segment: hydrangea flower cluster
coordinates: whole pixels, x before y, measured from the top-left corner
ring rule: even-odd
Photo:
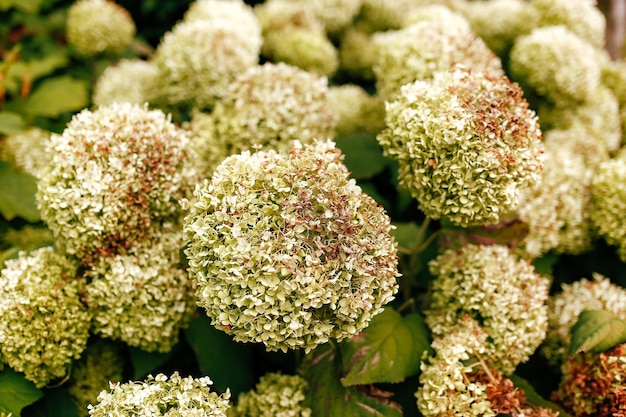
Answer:
[[[530,263],[515,257],[506,246],[494,245],[490,246],[468,245],[458,250],[449,249],[429,263],[430,272],[436,277],[432,285],[432,297],[429,308],[424,311],[425,320],[435,337],[440,338],[448,334],[458,320],[467,315],[475,321],[489,337],[489,342],[485,344],[484,359],[493,367],[504,374],[511,374],[519,363],[525,362],[545,338],[548,324],[547,302],[549,285],[548,279],[537,274]]]
[[[536,183],[541,175],[543,146],[541,142],[541,133],[535,113],[530,110],[520,87],[503,76],[496,76],[458,67],[450,72],[437,72],[431,81],[419,81],[403,86],[399,95],[386,106],[386,128],[377,136],[386,156],[399,161],[399,184],[408,189],[418,201],[420,209],[432,219],[446,218],[455,224],[462,226],[497,223],[502,215],[516,207],[520,192]]]
[[[67,376],[71,362],[79,358],[87,344],[91,317],[86,307],[81,301],[81,292],[84,287],[84,280],[77,278],[78,263],[56,252],[50,247],[44,247],[31,252],[21,252],[17,258],[5,261],[5,265],[0,274],[0,356],[2,362],[24,375],[38,387],[42,387],[56,380]]]
[[[240,394],[236,405],[229,409],[227,413],[228,417],[311,417],[311,409],[303,405],[305,398],[305,393],[308,388],[308,383],[301,377],[297,375],[285,375],[278,373],[269,373],[261,377],[254,390]]]
[[[579,314],[585,310],[609,310],[621,319],[626,319],[626,290],[612,283],[610,279],[596,273],[591,281],[585,278],[569,284],[563,284],[559,293],[549,298],[548,303],[548,332],[545,340],[541,348],[543,354],[552,365],[559,365],[565,360],[570,342],[570,330],[578,320]]]
[[[385,125],[384,119],[385,113],[384,101],[378,96],[369,95],[361,86],[354,84],[343,84],[338,86],[331,86],[329,89],[329,100],[332,111],[337,120],[335,130],[336,136],[343,136],[360,131],[364,131],[375,134],[381,131]]]
[[[468,21],[461,15],[453,12],[439,5],[436,10],[448,10],[447,13],[420,14],[421,20],[414,16],[416,22],[400,30],[377,33],[373,36],[375,47],[378,52],[378,57],[373,66],[378,94],[387,99],[392,99],[399,93],[401,86],[419,80],[432,79],[434,72],[451,70],[457,65],[465,65],[477,71],[491,72],[495,75],[503,75],[501,60],[488,48],[486,44],[471,31]]]
[[[34,177],[39,177],[42,170],[46,165],[50,158],[46,151],[46,146],[51,134],[49,131],[37,127],[33,127],[21,132],[10,135],[5,138],[0,146],[0,159],[11,162],[16,168]]]
[[[259,36],[259,23],[253,9],[241,0],[197,0],[192,2],[183,17],[183,21],[188,22],[200,20],[204,21],[208,24],[218,24],[226,21],[230,25],[235,26],[243,32],[248,31],[247,36],[249,36],[251,41],[257,40]]]
[[[154,90],[159,74],[158,67],[151,61],[147,61],[139,59],[123,59],[112,65],[107,67],[95,82],[92,98],[93,103],[97,106],[102,107],[110,105],[116,102],[125,102],[135,104],[141,104],[152,101],[155,95]]]
[[[80,53],[87,56],[95,55],[101,53],[113,53],[120,52],[130,44],[136,32],[136,26],[130,14],[124,8],[112,1],[106,0],[77,0],[68,10],[66,29],[67,41]]]
[[[623,220],[623,216],[626,209],[626,153],[620,156],[601,164],[592,181],[592,204],[590,212],[591,219],[598,232],[608,244],[616,246],[619,257],[626,262],[626,224]]]
[[[378,60],[378,55],[373,35],[353,27],[350,27],[341,34],[339,49],[339,69],[342,73],[346,74],[355,79],[359,79],[369,81],[374,79],[373,64]]]
[[[185,251],[189,260],[189,272],[198,285],[196,295],[200,306],[205,308],[215,327],[233,335],[236,341],[264,343],[268,350],[311,349],[334,338],[340,340],[357,333],[392,299],[397,290],[397,267],[396,244],[390,235],[390,220],[379,205],[358,187],[342,162],[342,154],[331,141],[320,141],[305,146],[296,141],[288,154],[271,151],[247,152],[229,157],[218,166],[211,180],[196,188],[193,201],[182,201],[189,212],[184,221],[185,235],[189,243]]]
[[[89,407],[89,416],[94,417],[129,417],[133,416],[176,417],[181,416],[214,417],[226,417],[226,411],[230,406],[230,394],[228,390],[220,395],[210,389],[212,382],[209,377],[194,378],[190,377],[181,377],[177,371],[169,377],[163,374],[159,374],[155,376],[150,375],[142,382],[110,383],[110,391],[102,391],[98,397],[98,403]]]
[[[92,322],[92,329],[95,334],[124,342],[128,345],[138,347],[146,351],[169,352],[178,341],[180,329],[186,326],[196,308],[193,295],[194,286],[180,263],[180,250],[184,245],[181,231],[177,226],[167,225],[154,230],[143,240],[127,250],[124,254],[96,259],[92,267],[84,273],[88,279],[85,300],[93,317]]]
[[[298,2],[305,4],[313,13],[317,20],[321,22],[326,32],[330,34],[337,34],[350,25],[359,13],[362,5],[363,0],[295,0]]]
[[[86,109],[75,115],[61,135],[52,135],[48,149],[52,159],[38,183],[37,200],[42,218],[54,234],[57,245],[68,253],[84,259],[88,263],[90,258],[96,255],[112,255],[141,240],[151,225],[169,219],[177,219],[181,211],[176,201],[185,196],[197,179],[191,169],[187,135],[173,124],[164,113],[141,106],[124,103],[102,107],[92,112]]]
[[[421,2],[413,0],[362,0],[362,4],[357,23],[357,27],[369,33],[398,29],[402,27],[407,16],[414,10],[421,6]]]

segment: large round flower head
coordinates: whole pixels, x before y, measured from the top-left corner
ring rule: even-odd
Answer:
[[[250,36],[251,29],[230,23],[226,20],[193,20],[182,21],[175,25],[171,31],[165,34],[155,52],[154,61],[159,70],[158,87],[160,91],[159,101],[171,105],[186,105],[203,109],[212,108],[216,101],[224,95],[228,85],[235,77],[258,63],[262,40],[260,30],[255,31],[256,36]]]
[[[594,272],[592,281],[584,278],[572,283],[562,284],[560,292],[550,297],[548,301],[548,333],[540,350],[552,365],[557,365],[565,360],[569,346],[571,329],[578,320],[580,313],[586,310],[609,310],[622,319],[626,319],[626,290],[612,283],[610,279]]]
[[[308,387],[308,383],[301,377],[297,375],[285,375],[278,373],[268,373],[261,377],[254,390],[243,393],[239,395],[236,405],[227,411],[228,417],[311,417],[311,409],[303,405]]]
[[[406,17],[410,12],[421,6],[424,0],[417,1],[415,0],[362,0],[362,4],[357,23],[358,27],[370,33],[381,31],[392,30],[401,28]]]
[[[353,21],[359,13],[363,0],[295,0],[295,2],[305,3],[307,8],[311,10],[315,16],[323,25],[327,33],[332,34],[338,33],[342,30],[351,25]]]
[[[67,376],[72,361],[79,358],[86,346],[89,333],[90,317],[86,307],[80,299],[84,281],[76,277],[77,263],[56,252],[50,247],[44,247],[28,253],[22,251],[17,258],[5,261],[5,265],[0,274],[0,360],[18,372],[23,372],[28,379],[40,387]]]
[[[432,298],[429,308],[424,312],[426,322],[435,337],[443,337],[458,320],[467,315],[476,321],[489,336],[489,342],[485,347],[484,357],[491,366],[505,374],[511,374],[518,364],[527,360],[545,338],[548,323],[546,301],[548,297],[549,284],[548,279],[537,274],[531,264],[514,256],[507,247],[497,245],[489,246],[469,245],[457,250],[449,249],[429,263],[430,271],[435,277],[432,288]]]
[[[220,153],[228,155],[259,147],[285,150],[289,149],[291,140],[299,140],[304,143],[312,142],[315,138],[324,139],[332,136],[334,132],[335,120],[328,95],[328,84],[326,78],[317,76],[292,66],[281,63],[275,64],[267,63],[250,69],[235,79],[230,85],[223,99],[217,103],[203,131],[197,131],[202,136],[207,136],[211,140],[217,140],[225,152]]]
[[[13,134],[5,137],[0,145],[0,160],[4,160],[10,162],[18,169],[34,177],[39,177],[43,169],[48,162],[50,158],[46,150],[47,143],[52,132],[36,127],[32,127],[25,131]]]
[[[588,42],[596,48],[600,49],[604,47],[605,41],[605,36],[606,20],[603,13],[597,7],[596,0],[580,0],[576,1],[564,0],[530,0],[529,5],[534,16],[528,23],[538,27],[563,25],[580,37]]]
[[[364,131],[375,134],[381,131],[384,127],[384,117],[385,111],[384,106],[384,102],[379,96],[371,96],[361,87],[355,84],[344,84],[336,86],[330,86],[329,93],[330,104],[333,112],[336,116],[337,121],[335,131],[337,136],[343,136],[360,131]]]
[[[590,213],[591,219],[600,236],[604,238],[607,243],[616,247],[619,257],[626,262],[626,224],[623,219],[626,211],[626,157],[620,157],[602,163],[595,174],[592,183],[592,203]]]
[[[97,259],[95,265],[84,274],[91,280],[87,285],[85,300],[93,317],[92,328],[94,333],[102,337],[124,341],[127,345],[138,347],[146,351],[169,352],[178,341],[180,328],[185,327],[196,308],[193,293],[194,286],[180,263],[180,251],[183,246],[182,232],[172,225],[167,225],[154,231],[145,240],[128,249],[125,254]]]
[[[324,27],[310,7],[304,2],[285,0],[270,0],[257,4],[254,8],[254,12],[261,26],[263,35],[289,28],[298,28],[324,32]]]
[[[342,33],[339,43],[339,70],[354,78],[366,80],[370,80],[374,79],[373,65],[379,57],[375,45],[373,35],[354,27],[350,27]]]
[[[156,81],[159,73],[155,64],[151,61],[147,61],[139,59],[123,59],[116,63],[106,68],[95,82],[93,92],[92,100],[95,105],[101,107],[110,105],[116,102],[126,102],[134,104],[144,104],[142,103],[153,101],[155,94],[154,90]]]
[[[205,309],[214,326],[234,336],[236,341],[265,343],[267,350],[302,348],[308,351],[332,338],[340,340],[360,332],[393,296],[397,290],[397,267],[396,244],[390,235],[390,220],[381,207],[358,187],[343,164],[341,152],[329,141],[303,145],[295,141],[289,154],[272,151],[247,152],[229,157],[217,168],[211,180],[196,188],[194,201],[183,203],[190,210],[184,221],[190,273],[197,283],[198,304]]]
[[[62,134],[51,136],[49,149],[52,159],[38,184],[37,199],[42,218],[53,232],[58,244],[69,253],[87,259],[95,255],[110,255],[140,240],[152,223],[179,216],[180,210],[178,200],[186,195],[192,182],[197,181],[189,166],[188,138],[183,130],[176,127],[165,114],[158,110],[149,110],[144,106],[116,103],[93,111],[85,110],[75,115]]]
[[[252,7],[248,5],[241,0],[197,0],[192,2],[189,8],[185,13],[183,19],[186,22],[202,20],[208,25],[222,22],[226,22],[230,25],[236,26],[244,32],[248,31],[248,35],[251,40],[258,39],[261,33],[261,27],[259,22],[253,11]]]
[[[489,72],[495,75],[503,75],[501,61],[487,46],[482,39],[478,38],[470,29],[468,22],[460,15],[449,12],[457,17],[456,21],[463,24],[450,24],[447,19],[425,19],[400,30],[379,33],[374,35],[374,40],[379,57],[374,63],[373,69],[379,94],[388,99],[394,98],[399,92],[401,86],[419,80],[431,79],[435,72],[448,71],[459,65],[464,65],[478,72]]]
[[[542,165],[542,152],[541,133],[534,112],[530,110],[518,85],[509,81],[505,76],[497,76],[458,68],[453,71],[436,73],[432,81],[420,81],[404,86],[397,98],[386,106],[386,127],[377,137],[386,155],[398,161],[400,184],[408,189],[418,201],[420,209],[428,216],[435,219],[443,217],[461,226],[498,223],[500,216],[516,206],[519,192],[539,181]]]
[[[95,55],[101,53],[113,53],[120,52],[130,44],[136,32],[135,24],[130,14],[121,6],[110,0],[77,0],[68,10],[66,28],[67,42],[80,53],[87,56]]]
[[[511,78],[517,81],[554,104],[558,106],[565,107],[586,101],[596,92],[600,82],[601,69],[597,59],[597,52],[593,46],[572,32],[564,26],[549,26],[536,29],[529,34],[517,38],[509,54],[509,66]]]
[[[230,394],[228,390],[220,395],[211,391],[210,387],[213,383],[209,377],[181,377],[177,371],[169,377],[163,374],[159,374],[155,376],[150,375],[143,381],[110,384],[110,391],[102,391],[98,397],[98,403],[89,407],[89,416],[94,417],[131,417],[135,416],[170,417],[186,416],[201,417],[226,417],[226,412],[230,405]]]

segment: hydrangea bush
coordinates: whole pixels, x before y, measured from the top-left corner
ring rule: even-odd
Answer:
[[[626,65],[604,41],[613,31],[608,9],[592,0],[348,0],[198,0],[135,2],[128,0],[6,0],[0,3],[0,350],[0,417],[109,417],[152,416],[279,417],[622,416],[626,411],[626,228],[623,214],[626,207]]]

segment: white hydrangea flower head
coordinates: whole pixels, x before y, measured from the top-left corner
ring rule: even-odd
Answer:
[[[592,192],[592,203],[590,213],[591,219],[599,235],[603,237],[608,244],[616,247],[620,259],[626,262],[626,222],[624,222],[624,214],[626,210],[626,157],[621,156],[605,162],[601,164],[595,174],[591,184]]]
[[[0,272],[0,360],[18,372],[23,372],[26,378],[34,383],[38,388],[67,376],[72,361],[79,358],[87,344],[91,318],[87,309],[81,300],[81,292],[84,287],[84,280],[77,276],[77,262],[54,251],[53,247],[45,247],[29,252],[20,252],[18,258],[5,261],[4,269]]]
[[[202,20],[209,24],[228,22],[228,23],[247,33],[251,41],[259,38],[261,34],[261,27],[252,7],[248,5],[241,0],[196,0],[190,4],[189,9],[184,13],[183,21],[188,22]]]
[[[564,26],[548,26],[533,30],[531,33],[517,38],[509,54],[509,66],[511,78],[558,106],[566,107],[589,100],[600,84],[601,69],[597,59],[597,52],[593,46],[572,32]]]
[[[424,17],[411,25],[399,30],[377,33],[373,37],[378,57],[373,66],[378,94],[390,100],[398,95],[402,86],[415,81],[431,79],[436,72],[452,70],[456,65],[464,65],[478,72],[489,72],[495,75],[503,75],[502,63],[483,41],[472,32],[466,19],[462,15],[451,12],[446,13],[455,17],[452,25],[445,15],[432,15],[428,18]]]
[[[16,168],[34,177],[38,178],[43,169],[49,161],[49,156],[46,150],[47,143],[51,135],[51,132],[37,127],[33,127],[24,131],[6,136],[0,146],[0,160],[4,160],[13,163]]]
[[[240,394],[236,405],[229,409],[227,413],[229,417],[311,417],[311,409],[303,405],[308,387],[308,383],[300,375],[285,375],[278,373],[268,373],[261,377],[253,390]]]
[[[155,230],[143,241],[128,249],[125,253],[110,257],[98,258],[92,268],[87,270],[85,274],[89,281],[86,288],[85,300],[92,315],[92,329],[94,333],[104,338],[124,341],[127,345],[140,348],[146,351],[169,352],[178,341],[181,328],[185,327],[196,309],[193,284],[180,262],[180,252],[183,246],[182,230],[173,225],[165,225]]]
[[[89,407],[89,416],[94,417],[130,417],[134,416],[169,417],[189,416],[196,417],[227,417],[226,413],[230,405],[230,394],[228,390],[221,394],[211,391],[210,387],[213,383],[209,377],[181,377],[177,371],[170,376],[159,374],[155,376],[150,375],[143,381],[110,384],[110,391],[102,391],[98,397],[98,403]]]
[[[251,29],[232,24],[227,20],[193,20],[181,21],[165,34],[155,51],[154,60],[160,75],[157,82],[160,93],[158,101],[171,105],[185,105],[203,110],[212,108],[216,101],[223,96],[229,84],[236,76],[257,65],[262,41],[260,29],[254,31],[258,36],[250,36]]]
[[[390,220],[382,208],[357,185],[342,162],[343,157],[332,141],[320,141],[307,145],[294,142],[289,154],[272,151],[246,152],[228,157],[217,168],[211,180],[196,188],[193,201],[182,201],[189,212],[184,221],[190,274],[196,282],[198,304],[205,309],[215,327],[233,335],[236,341],[263,343],[268,350],[283,350],[304,348],[307,352],[331,339],[341,340],[360,332],[397,292],[397,266],[396,243],[390,235]]]
[[[361,86],[354,84],[343,84],[329,87],[329,98],[332,111],[335,115],[337,121],[335,131],[336,136],[343,136],[360,131],[364,131],[375,134],[381,131],[385,125],[384,121],[385,113],[384,100],[377,96],[373,96],[367,93]]]
[[[191,167],[188,146],[190,140],[184,131],[173,124],[163,112],[128,103],[115,103],[92,111],[86,109],[75,115],[62,134],[51,136],[48,149],[52,159],[38,183],[37,200],[41,216],[55,236],[56,242],[64,250],[89,262],[89,257],[112,255],[140,240],[153,223],[172,218],[177,219],[181,211],[177,201],[186,195],[197,178]]]
[[[395,100],[386,104],[386,127],[377,138],[387,156],[398,161],[400,185],[408,189],[419,202],[419,208],[428,216],[435,219],[443,217],[460,226],[479,225],[499,222],[500,216],[516,207],[521,190],[530,187],[541,178],[543,148],[540,130],[535,113],[530,110],[520,87],[503,76],[496,76],[458,67],[454,71],[436,73],[431,81],[418,81],[404,86]]]
[[[593,273],[593,281],[583,278],[570,284],[566,283],[561,285],[561,291],[548,299],[548,332],[544,343],[541,348],[542,353],[552,365],[558,365],[564,361],[567,355],[571,336],[570,333],[571,329],[578,320],[580,313],[586,310],[609,310],[621,319],[626,319],[626,290],[613,283],[610,279],[598,273]]]
[[[548,323],[546,302],[548,297],[549,284],[548,279],[537,274],[530,263],[514,256],[507,247],[498,245],[487,246],[477,245],[468,245],[457,250],[449,249],[429,263],[431,273],[437,278],[433,281],[431,302],[425,313],[425,320],[435,338],[445,336],[459,319],[467,315],[476,321],[489,336],[489,341],[485,348],[484,358],[490,366],[505,374],[511,374],[519,364],[526,361],[530,357],[545,338]]]
[[[101,107],[107,106],[117,102],[125,102],[135,104],[141,104],[152,101],[155,95],[154,90],[159,73],[157,68],[154,62],[138,59],[123,59],[118,62],[106,68],[95,82],[93,91],[92,100],[95,105]]]
[[[132,42],[136,32],[136,27],[131,15],[124,8],[113,1],[107,0],[78,0],[70,6],[67,13],[66,34],[68,43],[80,53],[87,56],[95,55],[101,53],[115,53],[120,52]]]
[[[306,5],[306,7],[312,11],[317,20],[321,22],[326,32],[330,34],[336,34],[352,24],[354,20],[359,13],[364,0],[295,0]]]
[[[464,31],[470,29],[469,21],[457,10],[453,10],[449,7],[443,4],[435,3],[418,7],[410,11],[404,18],[402,24],[402,28],[405,28],[417,23],[425,21],[431,21],[438,22],[447,21],[449,25],[459,27]]]

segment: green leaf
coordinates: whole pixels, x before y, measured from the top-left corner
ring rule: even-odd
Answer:
[[[336,139],[336,146],[341,149],[345,156],[344,163],[351,172],[353,177],[357,179],[367,179],[372,177],[381,172],[388,164],[389,160],[383,156],[382,149],[374,136],[366,133],[360,133],[343,137]]]
[[[0,412],[11,413],[15,416],[19,417],[23,408],[35,402],[44,396],[42,391],[36,388],[35,384],[28,380],[22,375],[10,369],[5,369],[0,375]]]
[[[210,375],[217,389],[222,391],[229,387],[234,397],[241,392],[251,389],[254,385],[254,378],[252,374],[252,350],[251,345],[234,342],[230,336],[223,332],[216,329],[211,325],[210,320],[205,314],[200,314],[191,320],[189,327],[185,331],[186,340],[195,352],[200,370],[204,375]]]
[[[33,59],[26,61],[18,61],[10,67],[6,82],[7,90],[13,92],[14,94],[18,92],[23,81],[26,77],[31,82],[50,74],[59,68],[67,66],[69,62],[68,56],[65,53],[55,50],[38,59]]]
[[[430,341],[428,335],[428,330],[422,318],[416,314],[402,316],[391,308],[386,308],[383,312],[375,316],[368,327],[360,333],[340,344],[345,377],[341,379],[342,385],[349,386],[376,383],[395,383],[403,381],[407,377],[418,374],[420,369],[420,362],[424,352],[430,350]]]
[[[134,369],[133,378],[136,380],[142,379],[148,374],[155,370],[169,360],[176,352],[175,348],[171,351],[166,353],[154,352],[148,352],[135,347],[130,347],[129,352],[130,350],[131,361]]]
[[[301,365],[302,376],[309,382],[309,390],[305,400],[306,404],[312,411],[311,417],[345,416],[354,417],[402,417],[402,411],[398,405],[390,401],[387,394],[373,387],[344,387],[339,379],[340,367],[340,361],[337,356],[337,350],[327,343],[319,347],[307,355]]]
[[[64,112],[71,112],[79,110],[87,106],[89,101],[88,92],[88,84],[84,81],[75,79],[69,76],[62,76],[44,80],[28,98],[23,104],[23,111],[28,114],[34,116],[38,116],[55,117]]]
[[[418,236],[420,229],[420,225],[415,222],[393,222],[393,224],[396,228],[390,232],[394,238],[395,238],[399,245],[401,247],[409,249],[413,247]]]
[[[37,189],[36,179],[29,175],[20,172],[14,169],[10,163],[0,161],[0,184],[3,184],[0,188],[0,213],[6,220],[11,220],[18,216],[29,222],[35,222],[40,219],[39,212],[36,205],[35,196]]]
[[[571,329],[571,339],[569,351],[570,354],[589,351],[594,352],[604,352],[622,343],[626,342],[626,320],[622,320],[616,317],[615,314],[607,310],[585,310],[580,314],[577,322]]]
[[[556,404],[543,398],[540,394],[538,394],[532,385],[525,379],[515,374],[508,377],[513,383],[516,387],[520,389],[524,392],[529,403],[536,406],[550,409],[559,413],[559,417],[573,417]]]
[[[0,0],[0,10],[7,10],[12,7],[15,7],[25,12],[30,13],[37,13],[39,10],[44,0]]]
[[[15,134],[25,130],[26,128],[26,123],[18,113],[6,112],[0,112],[0,134],[9,135]]]
[[[74,403],[67,389],[63,387],[46,390],[45,397],[23,410],[22,417],[56,417],[60,416],[67,417],[77,417],[87,415],[87,409],[80,413]]]

